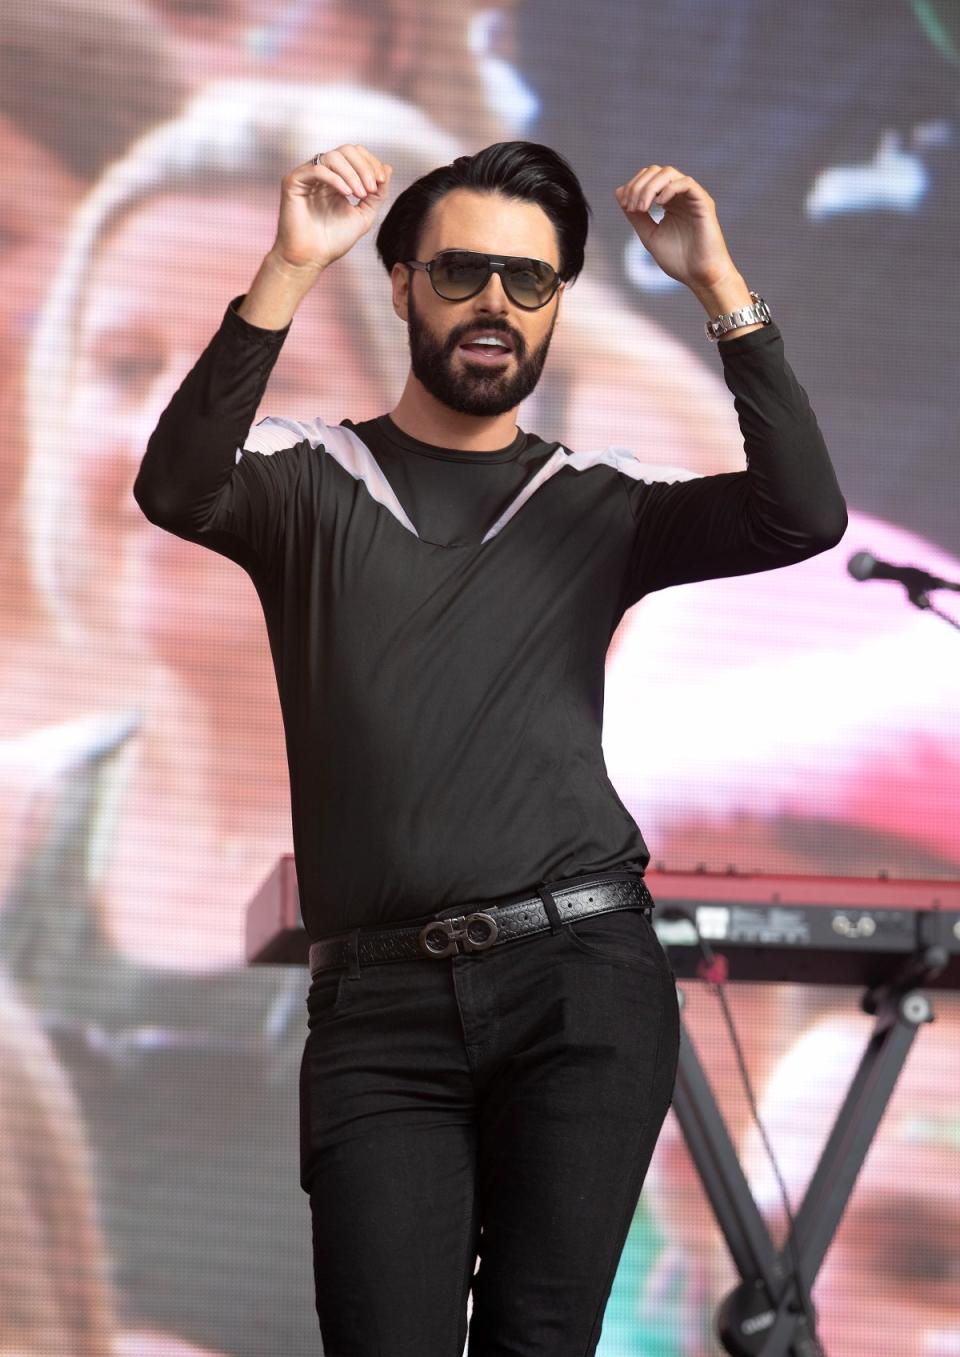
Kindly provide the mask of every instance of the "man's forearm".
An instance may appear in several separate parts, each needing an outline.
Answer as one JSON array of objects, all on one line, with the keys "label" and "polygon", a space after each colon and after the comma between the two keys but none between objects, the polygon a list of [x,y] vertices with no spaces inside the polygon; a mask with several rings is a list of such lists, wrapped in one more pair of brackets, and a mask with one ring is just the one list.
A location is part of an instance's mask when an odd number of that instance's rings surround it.
[{"label": "man's forearm", "polygon": [[[788,551],[797,550],[801,558],[836,544],[846,527],[846,508],[827,447],[807,396],[786,359],[778,327],[771,325],[760,336],[727,346],[722,351],[724,380],[734,398],[748,465],[749,513],[745,521],[748,539],[776,551],[781,543]],[[746,337],[748,327],[741,327],[732,338]]]},{"label": "man's forearm", "polygon": [[264,259],[237,313],[250,324],[267,330],[279,330],[288,326],[301,302],[323,271],[323,267],[317,265],[293,266],[271,250]]},{"label": "man's forearm", "polygon": [[237,448],[243,445],[287,333],[282,327],[258,327],[240,313],[246,297],[236,307],[229,305],[219,328],[171,398],[148,441],[134,488],[134,496],[147,518],[182,534],[200,527],[213,501],[234,472]]},{"label": "man's forearm", "polygon": [[786,361],[779,329],[774,322],[751,335],[744,326],[721,351],[723,376],[734,402],[744,442],[748,469],[676,482],[638,482],[631,495],[639,531],[639,545],[632,588],[634,599],[654,590],[689,582],[757,572],[802,561],[837,544],[846,528],[846,507],[827,448],[805,392]]}]

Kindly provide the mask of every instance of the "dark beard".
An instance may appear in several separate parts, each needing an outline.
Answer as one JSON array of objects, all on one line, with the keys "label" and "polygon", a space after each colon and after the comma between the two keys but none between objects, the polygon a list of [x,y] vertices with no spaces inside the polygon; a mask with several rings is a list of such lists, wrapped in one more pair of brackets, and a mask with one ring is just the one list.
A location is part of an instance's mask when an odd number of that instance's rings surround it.
[{"label": "dark beard", "polygon": [[533,391],[538,382],[547,356],[554,325],[534,352],[527,357],[525,340],[503,322],[493,322],[483,327],[492,332],[500,331],[508,336],[514,347],[513,368],[493,369],[474,364],[460,374],[453,369],[453,357],[464,336],[481,323],[476,317],[457,327],[442,343],[432,335],[416,311],[411,292],[408,296],[408,338],[413,373],[428,392],[444,405],[460,413],[476,416],[495,416],[512,410]]}]

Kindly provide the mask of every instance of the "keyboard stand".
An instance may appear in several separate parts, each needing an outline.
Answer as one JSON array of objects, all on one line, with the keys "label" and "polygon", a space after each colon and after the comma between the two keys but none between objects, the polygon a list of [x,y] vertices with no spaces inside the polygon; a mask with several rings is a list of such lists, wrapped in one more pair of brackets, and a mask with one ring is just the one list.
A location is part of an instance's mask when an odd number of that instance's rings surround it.
[{"label": "keyboard stand", "polygon": [[[753,1197],[711,1087],[689,1035],[682,1024],[678,1073],[672,1104],[689,1151],[742,1282],[723,1300],[716,1315],[717,1333],[725,1351],[739,1357],[816,1357],[817,1349],[799,1301],[789,1240],[778,1251]],[[909,966],[901,982],[866,991],[861,1004],[866,1012],[875,1014],[874,1027],[804,1197],[795,1214],[794,1237],[802,1275],[809,1291],[827,1252],[920,1025],[934,1020],[932,1005],[927,995],[914,987],[917,965]]]}]

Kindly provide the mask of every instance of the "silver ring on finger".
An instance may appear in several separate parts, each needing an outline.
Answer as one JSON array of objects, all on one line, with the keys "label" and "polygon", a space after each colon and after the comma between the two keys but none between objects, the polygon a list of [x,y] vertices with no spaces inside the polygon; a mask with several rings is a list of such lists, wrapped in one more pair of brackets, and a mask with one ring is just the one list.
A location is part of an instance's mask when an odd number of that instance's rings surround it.
[{"label": "silver ring on finger", "polygon": [[313,166],[317,166],[320,164],[321,158],[322,153],[317,152],[312,160]]}]

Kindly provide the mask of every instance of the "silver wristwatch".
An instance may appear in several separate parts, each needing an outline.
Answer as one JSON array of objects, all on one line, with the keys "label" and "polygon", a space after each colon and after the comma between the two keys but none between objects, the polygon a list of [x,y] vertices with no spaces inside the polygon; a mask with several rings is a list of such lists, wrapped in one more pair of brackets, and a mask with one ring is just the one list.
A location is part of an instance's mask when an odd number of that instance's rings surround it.
[{"label": "silver wristwatch", "polygon": [[708,339],[715,341],[732,330],[743,326],[755,324],[771,324],[772,318],[768,305],[757,293],[750,291],[752,304],[721,315],[705,323],[705,329]]}]

